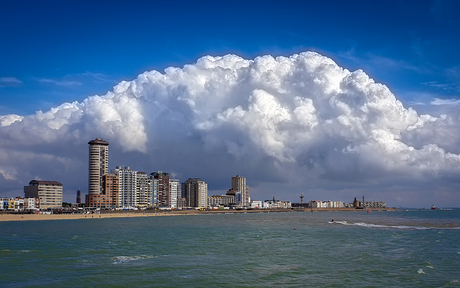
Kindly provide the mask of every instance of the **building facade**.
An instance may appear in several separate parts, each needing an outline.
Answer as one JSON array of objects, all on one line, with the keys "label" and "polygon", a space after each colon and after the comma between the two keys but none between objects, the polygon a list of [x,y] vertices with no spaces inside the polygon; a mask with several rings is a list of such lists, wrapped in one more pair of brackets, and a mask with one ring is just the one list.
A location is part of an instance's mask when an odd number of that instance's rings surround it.
[{"label": "building facade", "polygon": [[235,196],[233,195],[213,195],[209,197],[208,198],[208,207],[214,207],[223,206],[227,207],[231,206],[235,204]]},{"label": "building facade", "polygon": [[123,208],[130,208],[137,207],[139,204],[137,189],[138,184],[137,179],[137,171],[131,170],[129,166],[122,169],[121,166],[117,166],[116,169],[112,169],[112,173],[118,176],[119,185],[118,198],[118,207]]},{"label": "building facade", "polygon": [[0,197],[0,210],[21,211],[26,211],[35,210],[39,209],[39,199],[37,198],[24,198],[18,197],[14,198],[10,197]]},{"label": "building facade", "polygon": [[250,207],[254,209],[262,209],[263,207],[263,202],[260,200],[254,200],[251,202],[251,206]]},{"label": "building facade", "polygon": [[76,203],[79,204],[81,203],[81,190],[77,190]]},{"label": "building facade", "polygon": [[372,208],[386,208],[386,202],[380,201],[365,201],[367,202],[363,202],[361,206],[365,209]]},{"label": "building facade", "polygon": [[177,199],[177,209],[182,209],[187,207],[186,204],[186,198],[181,197]]},{"label": "building facade", "polygon": [[109,143],[101,139],[96,138],[96,139],[88,142],[89,146],[89,163],[88,186],[88,195],[99,195],[104,194],[103,187],[103,181],[102,177],[108,173],[108,149]]},{"label": "building facade", "polygon": [[138,202],[138,206],[141,207],[153,207],[154,201],[154,183],[153,179],[151,179],[147,173],[143,172],[137,172],[137,186]]},{"label": "building facade", "polygon": [[186,207],[207,207],[207,183],[199,178],[190,178],[183,183],[182,184],[182,191],[185,197],[186,201]]},{"label": "building facade", "polygon": [[158,172],[154,172],[150,174],[152,179],[157,180],[157,184],[158,206],[163,207],[171,207],[170,200],[170,193],[169,174],[165,172],[159,171]]},{"label": "building facade", "polygon": [[114,208],[118,207],[119,187],[119,180],[118,175],[111,173],[102,176],[103,182],[103,193],[95,195],[86,195],[86,207],[103,208]]},{"label": "building facade", "polygon": [[239,175],[234,176],[236,177],[232,177],[232,188],[235,192],[235,194],[241,193],[237,200],[239,200],[237,203],[238,206],[243,206],[243,207],[247,206],[248,202],[248,196],[246,182],[246,178]]},{"label": "building facade", "polygon": [[58,208],[62,207],[63,189],[63,185],[56,181],[49,181],[33,180],[29,182],[29,186],[24,186],[24,190],[25,198],[39,198],[39,209]]},{"label": "building facade", "polygon": [[181,198],[181,186],[178,179],[169,179],[170,189],[170,207],[175,209],[178,208],[178,198]]}]

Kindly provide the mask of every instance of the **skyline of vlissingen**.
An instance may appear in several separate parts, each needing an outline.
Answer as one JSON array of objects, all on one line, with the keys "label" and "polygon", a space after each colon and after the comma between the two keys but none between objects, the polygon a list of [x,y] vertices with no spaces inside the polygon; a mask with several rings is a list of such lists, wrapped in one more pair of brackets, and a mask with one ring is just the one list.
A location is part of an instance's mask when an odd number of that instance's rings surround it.
[{"label": "skyline of vlissingen", "polygon": [[[85,207],[95,209],[124,209],[128,210],[137,209],[188,209],[192,208],[199,209],[260,209],[321,208],[386,208],[386,202],[364,202],[364,195],[362,203],[355,199],[353,203],[347,204],[342,201],[310,201],[303,203],[304,194],[300,195],[301,203],[292,203],[273,199],[264,201],[251,199],[245,177],[238,175],[231,178],[231,187],[225,195],[216,195],[208,196],[208,184],[200,178],[189,178],[181,184],[179,179],[172,179],[167,172],[159,171],[148,174],[119,166],[109,172],[109,142],[97,138],[88,142],[89,147],[88,156],[88,187],[84,203],[81,202],[81,190],[76,191],[76,205],[84,204]],[[36,209],[44,210],[48,209],[59,210],[63,207],[63,184],[57,181],[32,180],[28,186],[24,186],[24,198],[1,198],[2,203],[0,210],[9,211],[32,211]]]}]

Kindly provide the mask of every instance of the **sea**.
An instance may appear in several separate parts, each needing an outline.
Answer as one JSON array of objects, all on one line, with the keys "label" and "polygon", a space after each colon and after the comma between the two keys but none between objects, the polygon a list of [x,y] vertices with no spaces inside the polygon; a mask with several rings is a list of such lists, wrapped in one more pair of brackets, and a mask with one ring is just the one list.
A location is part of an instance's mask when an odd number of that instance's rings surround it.
[{"label": "sea", "polygon": [[0,287],[353,287],[460,287],[460,210],[421,210],[368,212],[362,211],[346,211],[259,213],[240,213],[95,219],[0,222]]}]

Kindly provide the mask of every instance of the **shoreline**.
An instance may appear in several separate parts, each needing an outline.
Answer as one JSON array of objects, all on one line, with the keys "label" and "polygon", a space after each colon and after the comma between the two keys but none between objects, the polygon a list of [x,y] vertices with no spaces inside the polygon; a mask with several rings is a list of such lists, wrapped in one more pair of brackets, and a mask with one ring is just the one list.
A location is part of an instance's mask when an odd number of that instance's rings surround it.
[{"label": "shoreline", "polygon": [[15,221],[32,221],[55,220],[89,219],[127,218],[146,217],[171,216],[188,215],[230,214],[245,213],[282,213],[305,212],[315,212],[338,211],[360,212],[391,211],[399,211],[398,209],[392,208],[357,209],[343,208],[305,208],[301,209],[262,209],[240,210],[210,210],[202,211],[194,210],[156,211],[127,211],[101,211],[101,213],[85,214],[30,214],[8,213],[0,213],[0,222]]}]

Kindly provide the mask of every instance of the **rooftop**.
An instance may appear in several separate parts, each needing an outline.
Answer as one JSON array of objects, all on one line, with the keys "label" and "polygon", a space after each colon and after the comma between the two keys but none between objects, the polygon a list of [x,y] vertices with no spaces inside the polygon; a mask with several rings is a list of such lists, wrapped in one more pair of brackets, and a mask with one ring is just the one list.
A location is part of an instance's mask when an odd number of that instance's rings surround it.
[{"label": "rooftop", "polygon": [[97,138],[94,140],[92,140],[87,143],[90,145],[109,145],[109,143],[101,139]]},{"label": "rooftop", "polygon": [[63,186],[60,182],[54,181],[49,181],[37,180],[33,180],[29,182],[29,185],[33,186],[34,185],[48,185]]}]

